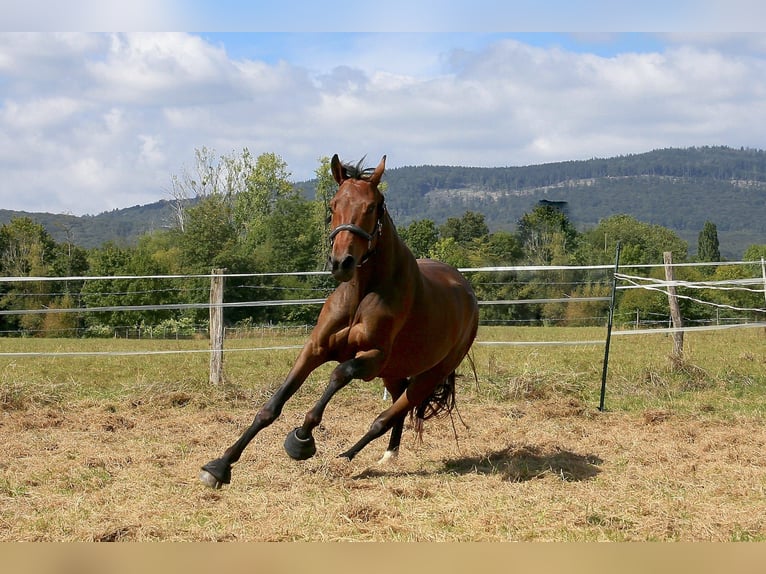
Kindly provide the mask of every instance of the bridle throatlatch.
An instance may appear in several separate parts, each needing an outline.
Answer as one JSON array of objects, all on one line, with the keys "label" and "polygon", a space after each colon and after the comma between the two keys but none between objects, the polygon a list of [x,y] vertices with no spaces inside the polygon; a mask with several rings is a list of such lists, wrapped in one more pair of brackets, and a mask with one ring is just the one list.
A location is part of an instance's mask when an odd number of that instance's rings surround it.
[{"label": "bridle throatlatch", "polygon": [[382,201],[378,210],[378,218],[372,233],[369,233],[358,225],[348,223],[342,224],[333,229],[329,236],[330,245],[333,245],[335,237],[341,232],[348,231],[367,240],[368,242],[368,250],[362,258],[357,266],[361,266],[374,254],[373,241],[382,235],[382,231],[383,215],[386,210],[385,204]]}]

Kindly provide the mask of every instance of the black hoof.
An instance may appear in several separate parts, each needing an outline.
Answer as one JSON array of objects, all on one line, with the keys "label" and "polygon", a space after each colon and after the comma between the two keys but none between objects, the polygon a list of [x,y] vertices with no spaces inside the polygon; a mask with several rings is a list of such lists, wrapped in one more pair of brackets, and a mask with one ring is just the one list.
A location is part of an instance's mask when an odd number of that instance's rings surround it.
[{"label": "black hoof", "polygon": [[199,479],[206,485],[215,489],[219,489],[224,484],[229,484],[231,480],[231,466],[222,461],[222,459],[216,459],[203,466],[199,475]]},{"label": "black hoof", "polygon": [[348,460],[349,462],[354,458],[355,454],[350,451],[348,451],[338,455],[338,458],[344,458]]},{"label": "black hoof", "polygon": [[284,445],[285,450],[289,456],[295,460],[305,460],[312,457],[316,452],[316,446],[313,436],[309,435],[307,439],[302,439],[297,435],[298,427],[288,434],[285,440]]}]

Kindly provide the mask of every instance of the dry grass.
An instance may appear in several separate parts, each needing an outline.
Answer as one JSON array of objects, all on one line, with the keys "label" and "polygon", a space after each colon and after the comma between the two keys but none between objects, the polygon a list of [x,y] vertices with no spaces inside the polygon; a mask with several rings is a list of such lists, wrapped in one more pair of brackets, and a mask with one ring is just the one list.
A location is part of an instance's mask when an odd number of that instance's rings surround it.
[{"label": "dry grass", "polygon": [[182,368],[162,356],[145,358],[6,360],[0,366],[0,541],[142,541],[146,540],[331,541],[600,541],[605,540],[722,541],[766,539],[766,464],[763,457],[766,444],[762,397],[766,382],[762,333],[738,333],[726,343],[728,354],[708,357],[721,341],[691,339],[687,369],[668,364],[669,342],[626,337],[614,342],[606,413],[597,410],[602,348],[475,348],[479,385],[465,372],[459,384],[459,411],[469,430],[457,418],[429,421],[420,446],[407,430],[400,458],[389,467],[376,465],[386,439],[371,444],[351,464],[335,457],[363,433],[383,405],[378,384],[356,383],[336,396],[316,434],[318,455],[305,462],[293,462],[282,452],[282,440],[317,396],[327,371],[312,378],[275,424],[257,436],[233,471],[233,483],[218,492],[204,488],[196,479],[199,466],[225,449],[251,420],[255,408],[284,375],[294,352],[228,354],[230,384],[220,389],[206,388],[204,355]]}]

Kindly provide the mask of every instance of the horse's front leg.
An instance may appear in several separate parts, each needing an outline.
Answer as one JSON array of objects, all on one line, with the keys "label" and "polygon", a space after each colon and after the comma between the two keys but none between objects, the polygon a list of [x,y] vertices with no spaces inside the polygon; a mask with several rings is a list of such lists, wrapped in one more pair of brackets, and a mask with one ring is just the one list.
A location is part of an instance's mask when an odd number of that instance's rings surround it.
[{"label": "horse's front leg", "polygon": [[222,456],[209,462],[202,467],[199,477],[203,483],[212,488],[219,488],[224,484],[230,483],[231,477],[231,465],[237,462],[245,448],[261,430],[274,422],[281,413],[283,406],[301,386],[311,372],[325,361],[325,357],[312,353],[313,345],[307,344],[282,385],[277,390],[267,402],[258,410],[252,423],[235,443],[225,451]]},{"label": "horse's front leg", "polygon": [[296,428],[288,434],[284,444],[285,449],[289,456],[297,460],[306,460],[315,454],[316,448],[312,432],[321,422],[326,408],[332,397],[354,379],[363,379],[368,380],[374,378],[379,371],[383,361],[383,352],[374,350],[360,353],[353,359],[341,363],[333,370],[327,387],[312,409],[307,412],[302,426]]}]

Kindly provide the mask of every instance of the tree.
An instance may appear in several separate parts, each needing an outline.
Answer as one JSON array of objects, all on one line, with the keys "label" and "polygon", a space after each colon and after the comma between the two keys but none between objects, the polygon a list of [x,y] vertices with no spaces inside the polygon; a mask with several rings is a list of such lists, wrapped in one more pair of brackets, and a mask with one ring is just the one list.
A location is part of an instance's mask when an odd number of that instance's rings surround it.
[{"label": "tree", "polygon": [[459,244],[453,237],[440,238],[429,252],[429,258],[444,262],[457,268],[467,266],[469,262],[467,249]]},{"label": "tree", "polygon": [[522,258],[523,254],[522,250],[516,238],[512,233],[505,231],[498,231],[488,235],[479,245],[479,253],[482,259],[482,265],[500,265],[504,266],[513,265]]},{"label": "tree", "polygon": [[416,258],[423,258],[428,257],[430,252],[434,249],[439,239],[439,233],[434,222],[429,219],[415,220],[408,226],[398,231],[399,235],[412,252]]},{"label": "tree", "polygon": [[489,229],[485,221],[484,215],[480,213],[467,210],[461,218],[452,217],[448,218],[444,224],[439,228],[441,239],[452,238],[460,245],[465,246],[469,245],[474,240],[480,238],[489,234]]},{"label": "tree", "polygon": [[[130,249],[109,242],[89,253],[89,265],[92,275],[105,277],[125,275],[129,275],[129,264],[131,257]],[[88,281],[81,290],[82,299],[86,307],[112,307],[126,304],[123,295],[126,291],[125,282],[117,279],[101,279],[93,281]],[[136,320],[134,315],[122,312],[109,311],[105,312],[93,313],[86,315],[86,323],[91,327],[101,325],[120,325],[133,324]]]},{"label": "tree", "polygon": [[745,261],[758,261],[766,258],[766,244],[752,244],[743,252],[743,257]]},{"label": "tree", "polygon": [[705,221],[703,227],[698,236],[698,247],[697,256],[700,262],[718,262],[722,259],[719,249],[719,240],[716,225],[710,221]]},{"label": "tree", "polygon": [[265,268],[274,272],[314,271],[317,267],[316,245],[320,243],[320,228],[315,224],[312,218],[314,207],[310,202],[297,195],[278,199],[271,214],[262,224],[261,251]]},{"label": "tree", "polygon": [[235,155],[215,157],[215,151],[205,147],[195,150],[195,162],[192,170],[184,168],[181,175],[171,175],[171,188],[170,192],[176,226],[181,232],[185,231],[187,216],[187,209],[198,200],[214,196],[221,196],[229,203],[233,202],[233,196],[245,188],[245,178],[251,167],[252,159],[249,151],[245,147],[239,156]]},{"label": "tree", "polygon": [[558,258],[560,263],[564,263],[568,254],[574,253],[577,243],[578,233],[564,212],[552,205],[544,204],[538,206],[532,211],[527,213],[519,220],[517,228],[517,237],[526,258],[532,265],[549,265]]},{"label": "tree", "polygon": [[601,220],[596,227],[584,233],[584,239],[590,246],[590,253],[598,258],[590,263],[608,263],[613,261],[617,241],[621,242],[621,256],[620,261],[622,265],[639,264],[657,264],[663,262],[663,253],[667,251],[673,252],[673,262],[684,262],[687,257],[687,243],[671,230],[658,225],[654,225],[639,221],[633,217],[625,214],[619,214]]},{"label": "tree", "polygon": [[43,276],[47,274],[48,267],[51,263],[55,242],[42,225],[37,223],[28,217],[13,218],[8,224],[0,227],[0,269],[4,275],[9,276],[21,277],[33,275]]},{"label": "tree", "polygon": [[186,270],[190,273],[207,273],[214,267],[225,267],[227,254],[233,248],[237,238],[237,230],[233,220],[231,203],[222,195],[210,195],[200,200],[193,206],[186,209],[186,224],[180,240],[180,249]]},{"label": "tree", "polygon": [[[0,227],[0,273],[7,277],[48,276],[54,259],[55,242],[42,225],[37,223],[28,217],[13,218],[9,223]],[[21,310],[49,306],[54,298],[49,294],[58,291],[57,287],[39,282],[22,282],[13,284],[0,294],[0,308]],[[28,314],[20,317],[16,316],[7,322],[8,326],[15,325],[30,330],[37,331],[41,329],[44,315]]]},{"label": "tree", "polygon": [[265,153],[258,156],[254,165],[247,172],[244,179],[245,187],[236,194],[234,206],[234,220],[245,237],[254,244],[258,244],[258,236],[264,221],[273,211],[279,199],[297,196],[298,192],[290,180],[291,175],[281,157],[273,153]]},{"label": "tree", "polygon": [[[315,171],[316,182],[315,189],[315,209],[314,220],[317,226],[321,231],[321,238],[329,238],[330,232],[330,219],[329,204],[336,191],[337,185],[332,175],[330,165],[330,157],[324,156],[319,158],[320,165]],[[325,268],[330,254],[330,245],[329,240],[322,240],[317,242],[317,246],[316,250],[318,259]]]}]

